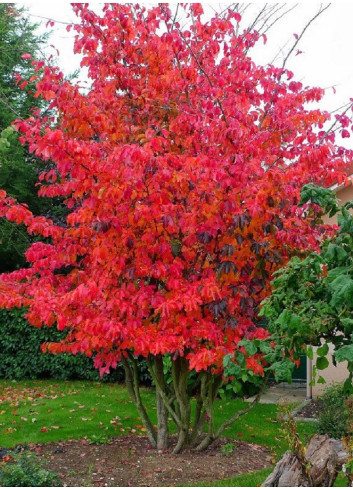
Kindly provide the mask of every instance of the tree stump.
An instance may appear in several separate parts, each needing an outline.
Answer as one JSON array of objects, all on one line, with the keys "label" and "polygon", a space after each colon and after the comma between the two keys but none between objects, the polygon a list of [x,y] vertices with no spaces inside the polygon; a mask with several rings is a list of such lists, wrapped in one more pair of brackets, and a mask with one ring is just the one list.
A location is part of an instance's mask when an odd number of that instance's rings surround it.
[{"label": "tree stump", "polygon": [[262,485],[264,487],[308,487],[312,486],[319,487],[332,487],[337,475],[348,456],[343,444],[340,440],[331,439],[328,435],[314,435],[309,444],[306,451],[305,460],[307,469],[295,454],[288,450],[276,465],[274,470]]}]

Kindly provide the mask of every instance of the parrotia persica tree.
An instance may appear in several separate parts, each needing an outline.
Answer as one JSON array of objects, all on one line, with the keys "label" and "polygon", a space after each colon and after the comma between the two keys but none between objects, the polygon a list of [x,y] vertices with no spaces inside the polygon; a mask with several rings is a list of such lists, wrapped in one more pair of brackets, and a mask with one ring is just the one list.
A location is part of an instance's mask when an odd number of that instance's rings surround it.
[{"label": "parrotia persica tree", "polygon": [[[330,114],[305,107],[322,99],[323,89],[303,87],[288,70],[254,64],[247,52],[260,38],[257,32],[237,32],[240,15],[231,10],[204,23],[200,4],[183,6],[190,21],[188,27],[180,27],[165,4],[147,10],[139,6],[107,4],[100,15],[90,11],[85,3],[73,6],[79,17],[74,51],[83,54],[82,66],[87,67],[91,83],[88,91],[64,79],[60,71],[28,59],[36,69],[44,68],[36,84],[36,96],[49,102],[56,115],[52,120],[35,110],[31,118],[14,122],[21,140],[37,157],[52,161],[53,168],[40,176],[39,194],[48,197],[64,196],[70,212],[65,226],[59,227],[43,217],[34,217],[29,210],[1,192],[1,215],[12,221],[25,224],[29,233],[44,237],[26,251],[29,268],[1,276],[0,307],[28,307],[27,319],[35,326],[54,326],[69,333],[63,343],[44,345],[52,352],[79,352],[95,356],[95,364],[103,373],[123,362],[128,389],[140,413],[152,445],[162,449],[167,445],[168,417],[176,424],[178,436],[175,453],[190,445],[205,449],[241,412],[216,427],[213,405],[224,378],[223,358],[232,363],[235,380],[261,378],[269,368],[264,343],[269,333],[257,323],[258,304],[269,294],[272,274],[293,256],[315,248],[329,228],[321,224],[319,206],[299,207],[300,189],[307,181],[325,185],[344,181],[344,171],[351,160],[351,152],[335,145],[335,133],[324,129]],[[140,397],[135,358],[145,356],[156,386],[158,425],[156,432]],[[349,136],[347,115],[340,116],[344,136]],[[171,382],[165,381],[166,358],[171,363]],[[196,395],[196,409],[191,420],[191,395]],[[203,439],[198,436],[204,428],[207,433]],[[192,371],[194,383],[188,382]]]}]

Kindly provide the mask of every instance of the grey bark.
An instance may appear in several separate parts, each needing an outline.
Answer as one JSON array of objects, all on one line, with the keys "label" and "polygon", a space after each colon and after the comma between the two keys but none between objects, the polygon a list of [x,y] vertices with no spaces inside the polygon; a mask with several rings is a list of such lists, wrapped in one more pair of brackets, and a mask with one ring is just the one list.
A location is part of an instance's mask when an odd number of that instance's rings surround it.
[{"label": "grey bark", "polygon": [[[157,450],[165,450],[168,445],[168,412],[161,395],[156,388],[156,396],[157,418]],[[165,383],[163,369],[163,359],[160,355],[155,358],[155,367],[156,377],[163,390],[165,390]]]},{"label": "grey bark", "polygon": [[157,445],[157,437],[151,421],[143,404],[140,394],[137,368],[136,361],[132,358],[132,368],[126,358],[122,357],[122,361],[125,373],[125,382],[129,393],[138,411],[142,421],[147,433],[149,440],[151,444],[154,449]]},{"label": "grey bark", "polygon": [[181,423],[178,432],[178,441],[172,453],[178,453],[189,444],[189,434],[191,410],[190,401],[187,390],[187,383],[189,375],[189,368],[187,360],[182,357],[178,357],[177,359],[172,361],[172,373],[174,392],[175,390],[176,401],[180,410],[180,419]]}]

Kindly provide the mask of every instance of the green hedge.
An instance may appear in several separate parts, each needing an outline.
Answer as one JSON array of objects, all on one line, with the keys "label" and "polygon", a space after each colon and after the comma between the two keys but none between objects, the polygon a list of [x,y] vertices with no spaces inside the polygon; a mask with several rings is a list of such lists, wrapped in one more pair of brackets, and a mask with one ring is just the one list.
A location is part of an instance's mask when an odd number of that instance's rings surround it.
[{"label": "green hedge", "polygon": [[[30,325],[24,317],[25,310],[16,309],[8,310],[0,309],[0,378],[7,379],[29,379],[52,378],[60,380],[101,380],[107,382],[121,382],[124,378],[123,366],[119,366],[108,375],[104,375],[102,379],[93,365],[93,359],[80,354],[75,355],[67,354],[60,354],[56,355],[41,352],[40,345],[45,342],[52,341],[58,341],[65,337],[65,333],[52,328],[37,328]],[[142,359],[138,361],[141,384],[150,385],[151,381],[145,361]]]}]

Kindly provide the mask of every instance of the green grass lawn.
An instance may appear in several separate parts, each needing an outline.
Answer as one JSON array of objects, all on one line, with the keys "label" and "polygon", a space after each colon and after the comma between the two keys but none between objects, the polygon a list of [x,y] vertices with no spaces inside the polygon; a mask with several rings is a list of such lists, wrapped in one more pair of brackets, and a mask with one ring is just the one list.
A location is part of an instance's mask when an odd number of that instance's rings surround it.
[{"label": "green grass lawn", "polygon": [[[103,384],[95,382],[69,381],[2,381],[0,383],[0,446],[11,448],[17,444],[42,443],[61,440],[102,437],[114,437],[134,433],[143,435],[144,431],[135,407],[131,401],[125,388],[117,384]],[[260,404],[225,431],[225,436],[231,438],[267,446],[277,460],[287,448],[285,437],[277,420],[277,406],[270,404]],[[255,486],[263,481],[271,470],[267,470],[248,475],[239,476],[229,480],[214,482],[220,486]],[[218,424],[230,416],[234,411],[243,408],[245,404],[241,399],[226,402],[218,401],[216,408]],[[153,421],[155,422],[154,392],[145,388],[142,394]],[[307,440],[314,432],[314,427],[307,423],[302,423],[297,427],[303,439]]]},{"label": "green grass lawn", "polygon": [[[116,384],[104,384],[93,382],[35,381],[14,382],[10,381],[0,381],[0,399],[8,397],[7,390],[15,390],[14,395],[20,401],[10,400],[0,403],[0,445],[9,448],[17,444],[39,443],[62,440],[77,439],[94,435],[116,436],[133,433],[143,434],[143,428],[136,409],[130,400],[126,389]],[[147,406],[152,413],[154,409],[154,397],[152,391],[144,390],[143,396]],[[26,395],[19,397],[22,390]]]}]

